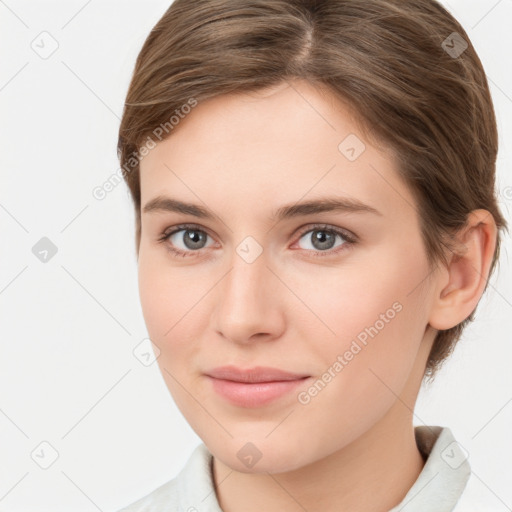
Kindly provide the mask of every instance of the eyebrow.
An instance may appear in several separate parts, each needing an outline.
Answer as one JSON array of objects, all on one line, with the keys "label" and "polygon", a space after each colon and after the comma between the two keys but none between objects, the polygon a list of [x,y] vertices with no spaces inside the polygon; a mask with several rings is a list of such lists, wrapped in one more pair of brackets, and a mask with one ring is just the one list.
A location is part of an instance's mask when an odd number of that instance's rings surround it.
[{"label": "eyebrow", "polygon": [[[382,213],[376,209],[354,198],[328,197],[283,206],[279,208],[271,215],[270,219],[274,221],[279,221],[296,217],[327,212],[370,213],[377,215],[382,216]],[[143,213],[158,212],[175,212],[189,215],[204,219],[214,220],[217,216],[209,209],[199,205],[180,201],[170,197],[162,196],[158,196],[147,202],[143,209]]]}]

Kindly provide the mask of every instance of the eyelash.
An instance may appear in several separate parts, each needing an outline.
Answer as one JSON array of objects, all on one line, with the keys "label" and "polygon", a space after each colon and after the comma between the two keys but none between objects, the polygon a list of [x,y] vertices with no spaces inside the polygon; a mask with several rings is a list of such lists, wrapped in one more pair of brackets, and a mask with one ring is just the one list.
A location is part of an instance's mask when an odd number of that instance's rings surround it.
[{"label": "eyelash", "polygon": [[[323,251],[307,251],[314,257],[325,257],[334,255],[349,249],[357,243],[357,237],[349,232],[326,224],[307,225],[307,229],[301,231],[298,236],[298,240],[311,231],[324,231],[338,235],[343,239],[345,243],[335,249]],[[158,239],[158,243],[164,243],[174,234],[183,230],[198,231],[206,234],[210,236],[207,231],[196,225],[190,224],[176,225],[172,231],[168,232],[168,230],[164,231]],[[173,255],[183,257],[188,257],[193,256],[201,251],[200,249],[195,251],[191,250],[187,251],[183,251],[175,248],[166,243],[165,248]]]}]

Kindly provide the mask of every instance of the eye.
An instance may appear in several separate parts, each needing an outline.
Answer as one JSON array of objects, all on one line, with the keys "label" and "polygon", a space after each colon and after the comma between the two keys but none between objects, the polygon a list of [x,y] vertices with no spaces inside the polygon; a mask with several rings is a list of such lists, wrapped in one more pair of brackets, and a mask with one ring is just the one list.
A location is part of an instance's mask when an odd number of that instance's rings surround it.
[{"label": "eye", "polygon": [[[310,225],[306,231],[302,231],[299,242],[304,239],[306,243],[304,248],[307,250],[312,250],[315,256],[324,256],[331,255],[346,249],[357,242],[354,235],[343,230],[326,225],[315,225],[312,229]],[[336,245],[336,239],[338,239],[342,242]]]},{"label": "eye", "polygon": [[[316,257],[320,257],[332,255],[349,248],[357,242],[357,237],[351,233],[341,229],[327,225],[308,226],[308,230],[303,230],[300,236],[299,242],[304,239],[306,242],[306,247],[301,247]],[[158,241],[165,244],[167,250],[174,255],[183,257],[194,256],[203,249],[208,248],[206,244],[207,240],[210,236],[207,232],[195,225],[180,225],[174,227],[171,231],[167,230],[161,235]],[[336,245],[337,238],[342,242]]]},{"label": "eye", "polygon": [[182,257],[190,256],[202,249],[206,248],[205,242],[209,236],[204,230],[192,225],[181,225],[176,227],[170,232],[166,232],[159,238],[159,242],[166,242],[166,248],[171,252]]}]

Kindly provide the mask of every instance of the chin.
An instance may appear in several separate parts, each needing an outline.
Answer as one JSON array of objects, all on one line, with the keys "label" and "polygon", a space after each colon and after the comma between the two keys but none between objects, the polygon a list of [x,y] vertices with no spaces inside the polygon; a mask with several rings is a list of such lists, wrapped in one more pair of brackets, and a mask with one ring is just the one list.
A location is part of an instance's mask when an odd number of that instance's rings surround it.
[{"label": "chin", "polygon": [[276,440],[263,439],[251,441],[246,438],[239,438],[231,439],[219,447],[217,442],[210,443],[204,442],[208,449],[214,456],[231,469],[238,472],[251,474],[264,473],[283,473],[298,469],[314,461],[313,457],[309,458],[304,450],[297,451],[297,441],[292,439],[289,445],[283,445],[282,441]]}]

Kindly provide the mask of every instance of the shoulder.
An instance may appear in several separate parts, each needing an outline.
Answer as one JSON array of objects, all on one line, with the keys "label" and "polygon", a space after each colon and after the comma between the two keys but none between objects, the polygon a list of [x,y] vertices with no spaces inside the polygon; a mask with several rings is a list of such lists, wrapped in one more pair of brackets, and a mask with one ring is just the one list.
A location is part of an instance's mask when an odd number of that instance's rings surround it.
[{"label": "shoulder", "polygon": [[206,496],[211,493],[215,496],[211,474],[211,464],[212,456],[204,444],[200,444],[193,451],[184,467],[176,477],[160,486],[147,495],[139,499],[133,503],[117,512],[189,512],[196,509],[192,506],[197,496]]},{"label": "shoulder", "polygon": [[471,473],[465,489],[457,504],[453,510],[453,512],[502,512],[507,509],[502,504],[501,500],[483,483],[478,479],[474,473]]},{"label": "shoulder", "polygon": [[178,503],[178,476],[157,488],[155,490],[126,507],[117,512],[164,512],[162,511],[176,512],[179,510]]}]

